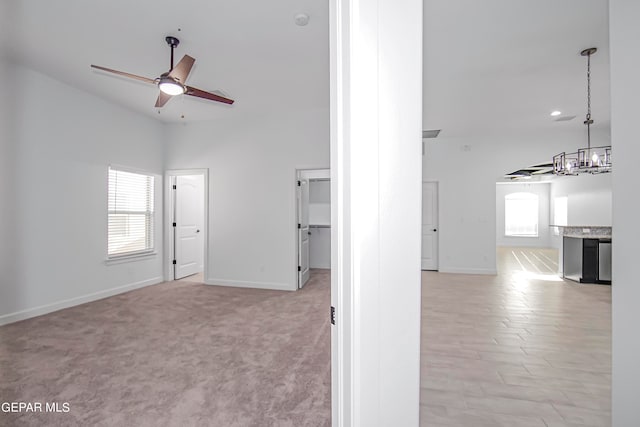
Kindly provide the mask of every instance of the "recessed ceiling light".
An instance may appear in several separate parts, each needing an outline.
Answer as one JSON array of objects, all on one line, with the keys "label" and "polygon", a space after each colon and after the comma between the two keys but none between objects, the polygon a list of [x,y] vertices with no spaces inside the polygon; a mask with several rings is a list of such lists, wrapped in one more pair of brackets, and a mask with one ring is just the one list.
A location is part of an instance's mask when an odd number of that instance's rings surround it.
[{"label": "recessed ceiling light", "polygon": [[549,114],[553,117],[559,116],[563,113],[560,111],[556,110],[550,113],[552,114]]}]

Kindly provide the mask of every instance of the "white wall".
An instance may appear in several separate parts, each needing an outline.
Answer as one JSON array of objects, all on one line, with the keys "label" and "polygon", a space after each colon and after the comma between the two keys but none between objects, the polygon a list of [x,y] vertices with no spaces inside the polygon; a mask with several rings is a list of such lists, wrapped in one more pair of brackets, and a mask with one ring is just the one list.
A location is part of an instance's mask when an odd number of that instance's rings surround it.
[{"label": "white wall", "polygon": [[610,0],[611,98],[612,146],[614,154],[614,170],[612,174],[613,202],[612,239],[613,260],[612,310],[613,314],[612,343],[613,356],[612,363],[612,415],[614,427],[637,426],[640,419],[640,406],[637,399],[640,394],[640,341],[638,337],[640,290],[637,265],[638,243],[640,239],[640,229],[638,225],[638,213],[640,209],[637,167],[640,151],[638,140],[638,95],[640,91],[640,82],[637,71],[640,66],[640,57],[636,54],[640,36],[640,2],[633,0]]},{"label": "white wall", "polygon": [[[312,225],[329,225],[331,221],[330,204],[330,180],[311,180],[309,186],[309,223]],[[311,268],[329,269],[331,261],[331,232],[330,228],[318,228],[310,227],[309,246],[310,255],[309,262]]]},{"label": "white wall", "polygon": [[[553,156],[559,152],[575,150],[586,142],[581,123],[577,123],[567,130],[541,134],[506,134],[484,135],[473,138],[447,137],[447,129],[443,130],[438,138],[425,140],[425,155],[423,159],[423,180],[439,182],[439,270],[443,272],[454,272],[496,274],[496,181],[506,173],[529,165],[551,161]],[[605,144],[609,142],[608,129],[597,129],[592,130],[594,139]]]},{"label": "white wall", "polygon": [[[592,175],[586,174],[578,176],[569,176],[557,177],[552,181],[550,199],[551,208],[550,217],[552,222],[555,214],[555,198],[567,196],[567,226],[612,226],[612,173],[606,174]],[[562,236],[551,233],[551,247],[560,248],[562,241]]]},{"label": "white wall", "polygon": [[[16,240],[15,235],[16,230],[13,225],[16,217],[15,208],[15,201],[16,193],[13,188],[14,163],[16,146],[14,142],[14,118],[12,100],[16,99],[18,88],[16,84],[8,84],[0,99],[0,294],[4,294],[3,288],[16,281],[16,275],[15,266],[17,262],[15,247]],[[0,3],[0,39],[4,41],[9,38],[10,14],[10,8],[14,6],[13,2],[4,2]],[[0,41],[0,80],[12,82],[15,77],[15,70],[8,65],[4,56],[3,42]],[[4,309],[0,308],[0,316]],[[1,307],[3,298],[0,298]]]},{"label": "white wall", "polygon": [[[17,241],[15,224],[16,218],[15,204],[16,200],[16,193],[13,189],[14,183],[14,145],[10,144],[12,128],[9,112],[11,108],[5,97],[0,97],[0,285],[0,293],[4,296],[0,300],[0,315],[7,312],[9,305],[4,302],[5,289],[12,283],[16,283],[17,278],[15,266],[17,262],[16,245]],[[8,74],[1,63],[0,66],[0,75],[3,81]]]},{"label": "white wall", "polygon": [[[10,98],[3,96],[2,115],[9,127],[2,126],[6,135],[2,135],[2,181],[1,188],[3,220],[1,248],[2,258],[10,260],[10,265],[1,272],[0,324],[72,305],[134,287],[156,283],[161,280],[162,241],[160,231],[161,221],[157,221],[156,245],[159,253],[155,259],[108,266],[103,263],[106,257],[107,191],[107,168],[110,163],[147,170],[158,174],[162,174],[162,125],[137,114],[127,111],[33,71],[19,66],[4,64],[5,72],[11,79],[11,87],[20,89],[10,91]],[[156,207],[161,219],[161,193],[157,192]]]},{"label": "white wall", "polygon": [[[567,226],[611,226],[612,222],[612,173],[605,174],[556,177],[551,184],[551,201],[558,197],[567,196]],[[553,218],[554,210],[552,205],[551,219]]]},{"label": "white wall", "polygon": [[331,232],[330,228],[316,228],[312,227],[309,232],[313,233],[309,237],[310,242],[309,245],[310,257],[309,262],[310,268],[319,269],[330,269],[331,265],[330,261],[331,255]]},{"label": "white wall", "polygon": [[245,116],[223,121],[167,125],[166,169],[209,168],[209,255],[206,283],[288,290],[296,290],[296,252],[295,185],[297,168],[329,168],[329,113],[328,108],[308,111],[273,111],[260,116]]},{"label": "white wall", "polygon": [[[611,190],[611,174],[591,175],[587,174],[578,176],[571,176],[555,177],[548,183],[539,184],[509,183],[500,183],[496,185],[496,245],[501,246],[546,247],[559,248],[562,240],[560,235],[556,235],[551,227],[555,212],[555,197],[567,197],[568,216],[566,225],[581,226],[611,226],[612,205]],[[530,192],[539,195],[539,238],[512,237],[504,236],[504,196],[513,192]]]},{"label": "white wall", "polygon": [[[533,247],[549,247],[550,243],[550,214],[549,202],[550,186],[548,183],[540,184],[508,184],[496,184],[496,242],[498,246]],[[525,237],[505,236],[505,196],[509,194],[518,192],[535,193],[538,197],[538,237]]]},{"label": "white wall", "polygon": [[330,211],[330,180],[311,180],[309,184],[309,220],[310,224],[323,225],[327,225],[331,223]]},{"label": "white wall", "polygon": [[332,328],[333,370],[332,386],[333,426],[417,426],[419,422],[420,328],[421,167],[420,151],[422,92],[422,1],[368,0],[331,1],[331,113],[332,303],[337,309],[337,324]]}]

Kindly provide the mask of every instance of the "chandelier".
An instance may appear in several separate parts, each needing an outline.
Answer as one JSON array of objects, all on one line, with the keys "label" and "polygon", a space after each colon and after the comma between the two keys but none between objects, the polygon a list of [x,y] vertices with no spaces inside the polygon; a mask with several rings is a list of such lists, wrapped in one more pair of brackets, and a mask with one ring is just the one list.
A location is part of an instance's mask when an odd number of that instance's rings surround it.
[{"label": "chandelier", "polygon": [[594,122],[591,115],[591,84],[590,61],[591,55],[597,52],[597,48],[593,47],[581,51],[581,55],[587,57],[587,110],[586,119],[584,123],[587,127],[587,147],[578,149],[578,151],[573,153],[562,153],[558,154],[553,157],[553,173],[557,175],[577,175],[583,173],[588,173],[592,174],[610,172],[612,168],[611,155],[611,146],[591,147],[591,138],[590,127]]}]

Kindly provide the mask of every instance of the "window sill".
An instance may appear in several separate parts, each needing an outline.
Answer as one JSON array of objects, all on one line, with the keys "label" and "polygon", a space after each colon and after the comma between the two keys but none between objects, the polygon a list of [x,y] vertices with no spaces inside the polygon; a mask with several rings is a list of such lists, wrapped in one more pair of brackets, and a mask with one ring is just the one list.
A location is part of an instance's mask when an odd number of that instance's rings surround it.
[{"label": "window sill", "polygon": [[145,260],[154,258],[157,256],[157,252],[152,252],[150,253],[137,254],[118,256],[119,257],[108,258],[104,261],[106,265],[113,265],[118,264]]}]

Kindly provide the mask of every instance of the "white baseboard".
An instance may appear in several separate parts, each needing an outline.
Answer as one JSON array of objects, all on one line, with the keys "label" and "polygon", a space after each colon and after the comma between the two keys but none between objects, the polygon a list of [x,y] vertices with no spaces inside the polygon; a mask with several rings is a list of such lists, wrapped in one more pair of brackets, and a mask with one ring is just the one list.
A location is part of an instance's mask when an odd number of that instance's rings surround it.
[{"label": "white baseboard", "polygon": [[440,268],[438,271],[442,273],[464,274],[479,275],[497,275],[497,270],[493,269],[477,269],[455,268]]},{"label": "white baseboard", "polygon": [[153,278],[93,293],[44,305],[7,314],[0,316],[0,326],[11,323],[39,316],[63,309],[98,300],[133,290],[156,284],[163,282],[163,277],[155,277]]},{"label": "white baseboard", "polygon": [[209,285],[234,287],[249,288],[270,290],[293,291],[297,290],[296,285],[292,286],[288,284],[280,283],[258,282],[243,281],[229,280],[213,278],[205,278],[205,284]]}]

